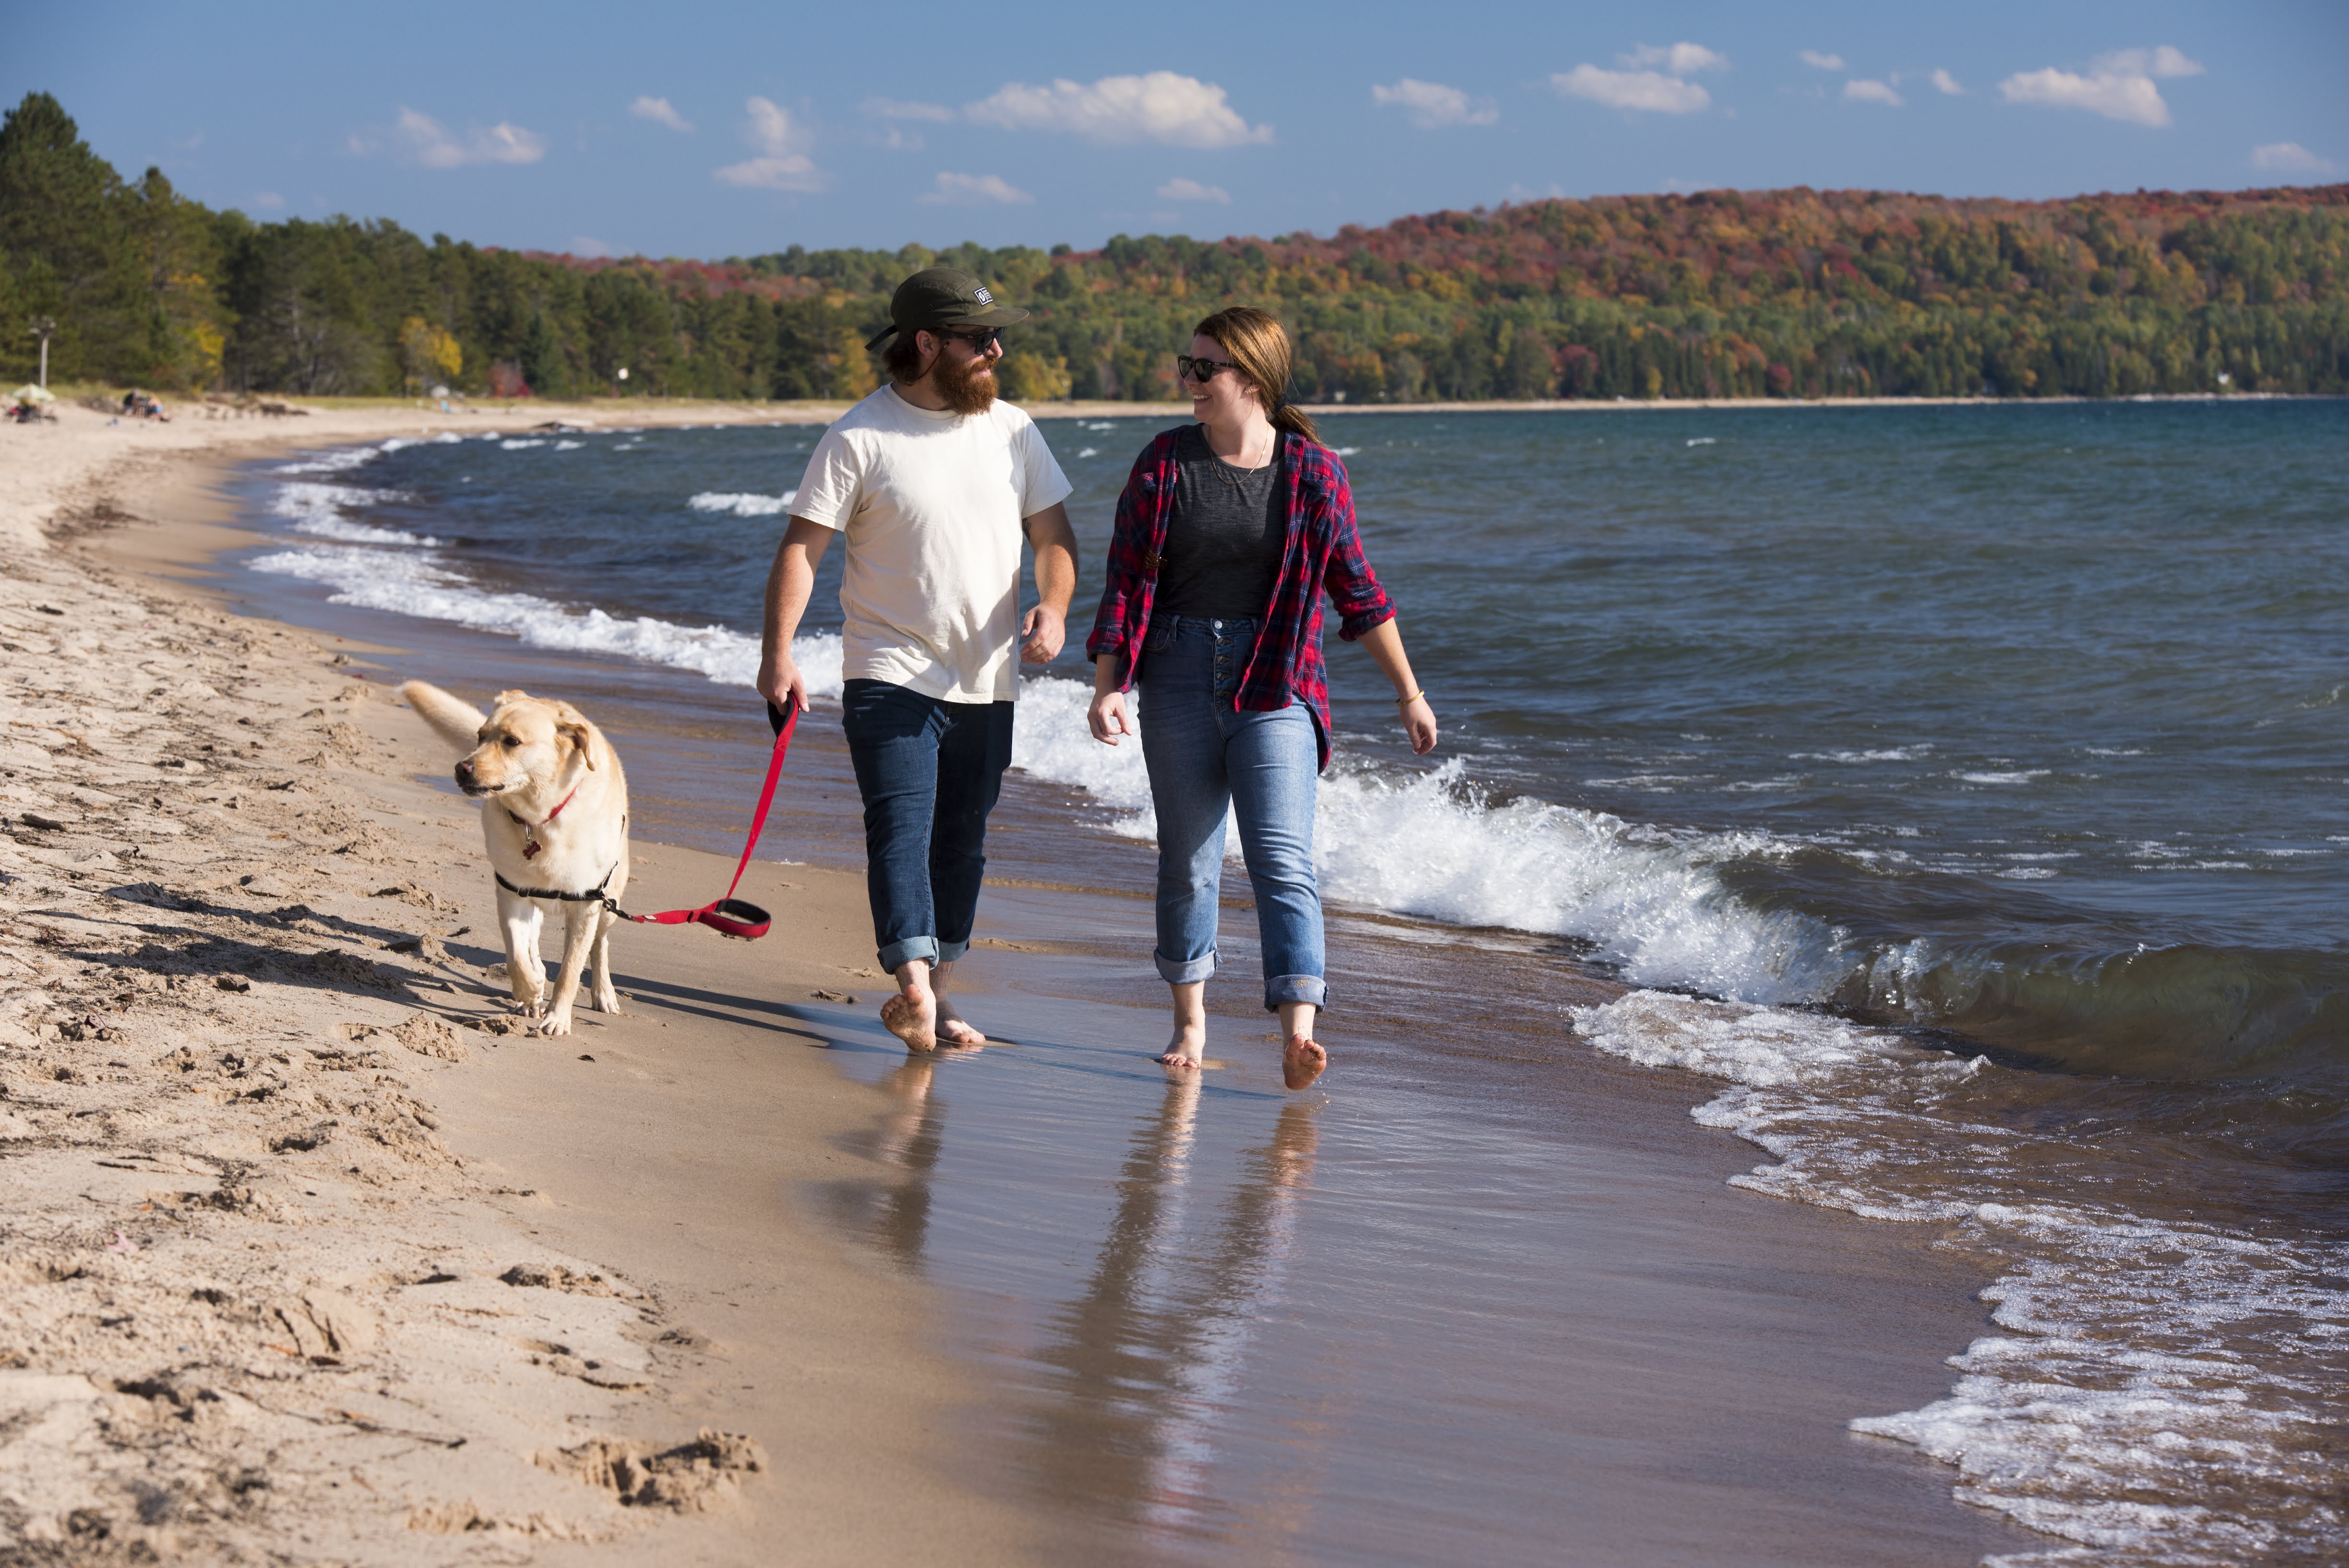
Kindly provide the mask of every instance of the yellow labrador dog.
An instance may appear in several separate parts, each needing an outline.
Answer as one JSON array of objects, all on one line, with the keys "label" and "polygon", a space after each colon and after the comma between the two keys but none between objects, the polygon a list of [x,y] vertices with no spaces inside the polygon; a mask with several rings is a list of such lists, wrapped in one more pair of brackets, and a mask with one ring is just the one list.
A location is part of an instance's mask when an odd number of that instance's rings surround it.
[{"label": "yellow labrador dog", "polygon": [[[570,704],[509,690],[499,694],[489,717],[429,683],[408,682],[400,693],[438,734],[464,754],[454,769],[454,779],[466,794],[481,799],[484,837],[496,881],[511,987],[516,1004],[549,1036],[567,1035],[585,972],[593,962],[595,1006],[607,1015],[621,1012],[611,974],[607,933],[617,921],[603,900],[618,901],[629,877],[627,785],[616,754],[600,731]],[[550,998],[539,950],[543,910],[558,910],[564,923],[564,959]]]}]

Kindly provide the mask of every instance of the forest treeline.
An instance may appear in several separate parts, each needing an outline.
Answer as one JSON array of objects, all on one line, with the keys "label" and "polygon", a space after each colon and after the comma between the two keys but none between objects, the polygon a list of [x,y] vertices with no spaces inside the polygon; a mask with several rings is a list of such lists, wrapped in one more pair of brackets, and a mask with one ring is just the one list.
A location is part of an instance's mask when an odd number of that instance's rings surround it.
[{"label": "forest treeline", "polygon": [[378,220],[257,221],[181,198],[157,169],[129,181],[89,150],[56,98],[34,92],[0,123],[0,377],[13,384],[34,371],[33,319],[53,318],[52,379],[301,395],[633,393],[732,398],[851,398],[878,385],[864,340],[885,324],[888,292],[910,271],[939,262],[968,268],[1034,315],[1007,336],[1004,389],[1016,399],[1173,397],[1173,360],[1198,317],[1229,302],[1278,313],[1299,338],[1298,398],[1361,402],[1492,398],[2349,392],[2349,185],[2220,192],[2112,194],[2040,202],[1797,190],[1540,201],[1269,239],[1115,238],[1101,249],[784,250],[722,262],[572,257],[486,248]]}]

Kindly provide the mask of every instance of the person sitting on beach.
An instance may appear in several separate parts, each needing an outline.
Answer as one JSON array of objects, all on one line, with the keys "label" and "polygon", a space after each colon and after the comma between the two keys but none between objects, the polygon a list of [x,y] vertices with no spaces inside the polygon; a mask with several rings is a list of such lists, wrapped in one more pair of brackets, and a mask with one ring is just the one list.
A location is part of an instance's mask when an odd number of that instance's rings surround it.
[{"label": "person sitting on beach", "polygon": [[1087,649],[1096,666],[1089,724],[1095,739],[1115,746],[1131,729],[1123,693],[1139,683],[1143,697],[1139,730],[1158,824],[1155,967],[1173,990],[1174,1037],[1159,1061],[1174,1075],[1197,1071],[1205,1047],[1205,984],[1214,972],[1226,812],[1236,809],[1246,867],[1255,892],[1268,1009],[1280,1015],[1284,1080],[1292,1090],[1311,1085],[1329,1060],[1314,1036],[1316,1012],[1326,1005],[1323,926],[1313,861],[1316,777],[1328,761],[1330,725],[1320,635],[1324,592],[1340,609],[1341,639],[1361,640],[1396,690],[1402,726],[1417,755],[1436,745],[1436,717],[1413,679],[1390,603],[1361,548],[1347,472],[1306,415],[1284,399],[1294,355],[1284,327],[1264,311],[1235,306],[1202,320],[1177,367],[1201,423],[1162,432],[1138,457],[1117,506],[1103,594]]},{"label": "person sitting on beach", "polygon": [[[968,948],[983,873],[985,826],[1010,759],[1017,678],[1012,655],[1042,665],[1060,653],[1075,576],[1075,540],[1062,502],[1071,489],[1030,417],[995,397],[1001,330],[1029,314],[999,304],[976,276],[936,267],[905,279],[891,300],[891,326],[873,340],[893,377],[828,428],[809,461],[768,582],[759,692],[778,707],[805,701],[804,677],[792,659],[792,640],[813,590],[816,565],[834,531],[845,534],[843,725],[864,806],[869,894],[880,964],[899,987],[882,1009],[883,1022],[915,1051],[985,1042],[946,996],[952,966]],[[1020,616],[1018,583],[1023,536],[1034,548],[1038,605]]]}]

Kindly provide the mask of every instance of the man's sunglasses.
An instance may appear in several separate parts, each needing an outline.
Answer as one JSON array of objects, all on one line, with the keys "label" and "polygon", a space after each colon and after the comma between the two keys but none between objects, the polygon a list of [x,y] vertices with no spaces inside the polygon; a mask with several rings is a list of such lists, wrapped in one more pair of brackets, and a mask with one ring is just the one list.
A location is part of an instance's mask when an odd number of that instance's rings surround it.
[{"label": "man's sunglasses", "polygon": [[1175,356],[1181,378],[1205,383],[1211,382],[1219,370],[1230,369],[1237,373],[1240,367],[1232,363],[1179,354]]},{"label": "man's sunglasses", "polygon": [[952,331],[941,328],[930,328],[933,335],[945,339],[951,339],[969,346],[974,356],[983,355],[1001,342],[1001,329],[993,329],[969,333]]}]

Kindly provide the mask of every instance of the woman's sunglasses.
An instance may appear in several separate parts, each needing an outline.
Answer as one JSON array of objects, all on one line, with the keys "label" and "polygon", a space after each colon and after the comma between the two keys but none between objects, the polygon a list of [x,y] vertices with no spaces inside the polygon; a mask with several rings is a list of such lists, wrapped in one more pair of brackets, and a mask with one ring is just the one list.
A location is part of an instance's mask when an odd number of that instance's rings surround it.
[{"label": "woman's sunglasses", "polygon": [[1218,371],[1227,369],[1238,373],[1239,367],[1232,363],[1179,354],[1175,356],[1181,378],[1206,383],[1210,382]]}]

